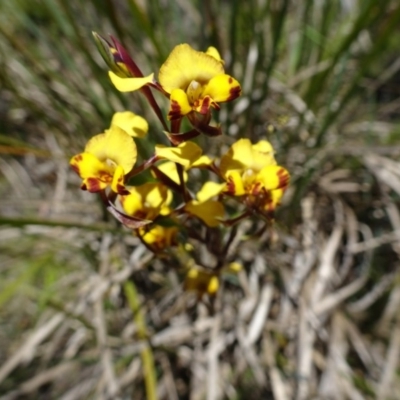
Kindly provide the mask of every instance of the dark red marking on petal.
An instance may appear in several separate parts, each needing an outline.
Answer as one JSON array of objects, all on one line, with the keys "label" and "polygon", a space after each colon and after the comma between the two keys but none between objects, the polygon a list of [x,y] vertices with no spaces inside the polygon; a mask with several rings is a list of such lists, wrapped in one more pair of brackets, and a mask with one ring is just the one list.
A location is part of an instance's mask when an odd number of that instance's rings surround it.
[{"label": "dark red marking on petal", "polygon": [[240,85],[238,86],[236,86],[230,89],[229,94],[230,94],[227,100],[225,101],[230,101],[235,99],[241,95],[241,89]]},{"label": "dark red marking on petal", "polygon": [[205,114],[207,114],[210,108],[211,104],[211,98],[208,96],[207,96],[203,99],[200,110],[199,112],[204,115]]},{"label": "dark red marking on petal", "polygon": [[227,184],[227,188],[226,192],[230,194],[234,194],[235,192],[235,185],[233,180],[232,177],[228,177]]},{"label": "dark red marking on petal", "polygon": [[251,189],[251,191],[250,191],[252,195],[257,195],[261,193],[263,188],[261,185],[261,182],[256,182]]},{"label": "dark red marking on petal", "polygon": [[174,100],[172,100],[170,104],[170,109],[168,114],[168,118],[171,120],[173,120],[178,119],[182,117],[181,110],[181,108],[178,102]]},{"label": "dark red marking on petal", "polygon": [[233,78],[231,77],[229,77],[228,83],[231,84],[233,82]]},{"label": "dark red marking on petal", "polygon": [[87,178],[85,184],[86,182],[86,187],[89,192],[99,192],[101,189],[100,185],[100,181],[99,179],[90,177],[91,178]]},{"label": "dark red marking on petal", "polygon": [[278,188],[284,188],[288,186],[290,180],[290,176],[288,172],[283,168],[282,168],[278,170],[277,175],[279,180],[279,184]]},{"label": "dark red marking on petal", "polygon": [[117,184],[117,193],[121,195],[127,195],[131,193],[125,188],[126,187],[122,184]]}]

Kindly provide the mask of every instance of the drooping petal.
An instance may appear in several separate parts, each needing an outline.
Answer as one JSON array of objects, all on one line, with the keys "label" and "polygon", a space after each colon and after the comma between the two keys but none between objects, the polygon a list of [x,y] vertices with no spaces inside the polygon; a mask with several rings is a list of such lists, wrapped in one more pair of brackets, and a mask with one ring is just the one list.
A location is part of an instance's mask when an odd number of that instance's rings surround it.
[{"label": "drooping petal", "polygon": [[103,134],[97,135],[90,139],[85,148],[85,152],[90,153],[97,157],[101,161],[121,166],[123,169],[125,174],[129,172],[135,164],[137,156],[137,151],[136,146],[131,136],[130,136],[123,130],[117,126],[113,125]]},{"label": "drooping petal", "polygon": [[224,74],[224,70],[222,64],[215,57],[203,52],[196,51],[187,44],[180,44],[173,49],[169,56],[160,69],[159,76],[159,81],[163,88],[167,93],[171,93],[173,89],[179,88],[185,91],[192,81],[196,81],[203,85],[216,75]]},{"label": "drooping petal", "polygon": [[192,107],[189,102],[187,95],[182,89],[175,89],[171,91],[170,102],[170,108],[168,114],[168,119],[171,120],[182,118],[185,114],[186,115],[192,111]]},{"label": "drooping petal", "polygon": [[155,154],[159,157],[183,165],[186,169],[190,167],[192,163],[193,163],[200,157],[202,153],[202,149],[198,145],[193,142],[188,141],[183,143],[176,147],[168,147],[161,145],[155,145]]},{"label": "drooping petal", "polygon": [[127,78],[118,76],[113,72],[109,70],[109,76],[112,82],[117,89],[122,92],[129,92],[138,90],[144,86],[153,82],[154,72],[145,77],[131,77]]},{"label": "drooping petal", "polygon": [[113,116],[111,123],[111,125],[116,125],[122,129],[132,137],[138,137],[142,138],[147,134],[149,127],[147,122],[144,118],[129,111],[125,111],[123,112],[116,112]]},{"label": "drooping petal", "polygon": [[192,201],[188,202],[185,206],[185,211],[201,219],[204,223],[210,227],[215,227],[220,224],[225,212],[223,204],[217,201],[209,200],[204,202]]},{"label": "drooping petal", "polygon": [[221,184],[215,182],[209,181],[204,184],[200,190],[196,195],[198,201],[200,202],[204,202],[219,194],[225,189],[226,185],[225,183],[221,183]]},{"label": "drooping petal", "polygon": [[232,77],[226,74],[222,74],[214,77],[208,82],[203,91],[202,96],[210,96],[214,102],[225,102],[230,101],[235,99],[241,95],[241,87],[238,81]]}]

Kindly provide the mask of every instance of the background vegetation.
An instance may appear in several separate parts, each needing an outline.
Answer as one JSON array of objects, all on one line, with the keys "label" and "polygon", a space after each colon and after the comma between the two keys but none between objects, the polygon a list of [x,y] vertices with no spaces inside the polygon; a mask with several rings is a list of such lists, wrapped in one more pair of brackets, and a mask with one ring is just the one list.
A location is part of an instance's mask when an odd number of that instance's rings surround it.
[{"label": "background vegetation", "polygon": [[[314,1],[262,0],[238,1],[88,0],[84,2],[61,0],[17,0],[0,2],[0,271],[0,399],[261,399],[400,399],[400,279],[399,270],[400,234],[400,144],[400,3],[393,0],[330,0]],[[145,147],[161,135],[159,126],[140,95],[122,95],[113,88],[92,39],[91,30],[119,38],[145,73],[156,71],[175,45],[184,41],[201,50],[213,44],[223,53],[226,69],[242,83],[243,96],[232,105],[224,106],[218,116],[226,134],[213,140],[212,149],[216,152],[240,137],[269,139],[275,146],[280,165],[288,167],[293,180],[272,229],[257,236],[245,236],[250,227],[244,223],[238,227],[236,260],[245,265],[244,271],[226,280],[213,305],[183,291],[181,267],[186,259],[158,259],[107,215],[96,197],[78,190],[79,180],[69,169],[68,159],[81,150],[87,138],[105,130],[114,111],[129,109],[148,118],[152,132]]]}]

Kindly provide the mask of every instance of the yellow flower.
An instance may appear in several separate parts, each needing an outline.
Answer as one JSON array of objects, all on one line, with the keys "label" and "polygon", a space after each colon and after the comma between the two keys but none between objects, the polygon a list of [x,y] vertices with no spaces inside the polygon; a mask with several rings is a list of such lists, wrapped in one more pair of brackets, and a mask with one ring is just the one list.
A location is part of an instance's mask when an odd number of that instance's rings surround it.
[{"label": "yellow flower", "polygon": [[182,44],[175,47],[165,62],[161,67],[159,73],[159,82],[166,93],[170,94],[170,107],[168,117],[171,120],[180,118],[194,111],[204,114],[208,114],[211,107],[219,109],[218,103],[230,101],[240,96],[241,92],[240,84],[235,79],[224,72],[223,63],[218,52],[215,48],[209,48],[207,53],[196,51],[187,44]]},{"label": "yellow flower", "polygon": [[[154,221],[160,215],[164,216],[169,214],[171,210],[168,206],[172,201],[172,192],[162,184],[150,182],[136,187],[128,187],[129,194],[119,197],[124,210],[128,215],[141,219]],[[176,241],[175,239],[178,232],[178,227],[174,226],[170,227],[166,227],[158,225],[153,225],[150,229],[147,227],[140,228],[137,232],[141,239],[155,251],[160,251],[166,247],[174,245]]]},{"label": "yellow flower", "polygon": [[206,293],[210,295],[210,296],[214,296],[218,290],[219,286],[219,278],[216,274],[205,271],[195,267],[192,267],[188,272],[185,279],[184,286],[185,290],[189,291],[193,291],[197,292],[200,297]]},{"label": "yellow flower", "polygon": [[132,137],[137,137],[142,138],[147,134],[149,127],[147,122],[144,118],[129,111],[124,111],[122,112],[116,112],[113,116],[111,123],[111,125],[115,125],[122,129]]},{"label": "yellow flower", "polygon": [[97,135],[90,139],[85,148],[84,152],[74,156],[70,161],[70,165],[74,170],[82,179],[82,183],[81,188],[90,192],[98,192],[110,185],[113,191],[120,194],[125,194],[126,190],[124,186],[124,176],[131,171],[136,161],[137,155],[137,151],[136,146],[132,138],[123,130],[117,126],[112,125],[110,129],[101,134]]},{"label": "yellow flower", "polygon": [[162,184],[150,182],[139,186],[127,188],[130,194],[126,195],[120,196],[120,201],[124,210],[128,215],[142,219],[153,220],[159,215],[167,215],[170,211],[168,206],[172,200],[172,192]]},{"label": "yellow flower", "polygon": [[168,247],[172,246],[176,244],[176,236],[178,232],[178,228],[174,226],[172,227],[167,227],[156,225],[148,231],[146,228],[141,228],[138,233],[141,237],[144,242],[149,245],[152,249],[156,251],[160,251]]},{"label": "yellow flower", "polygon": [[277,165],[274,156],[274,151],[270,143],[264,140],[260,141],[254,145],[247,139],[241,139],[233,144],[227,153],[222,157],[219,169],[222,176],[226,182],[226,186],[224,192],[236,196],[242,196],[246,195],[246,201],[248,205],[267,211],[273,211],[279,202],[289,182],[290,177],[288,171],[282,167]]}]

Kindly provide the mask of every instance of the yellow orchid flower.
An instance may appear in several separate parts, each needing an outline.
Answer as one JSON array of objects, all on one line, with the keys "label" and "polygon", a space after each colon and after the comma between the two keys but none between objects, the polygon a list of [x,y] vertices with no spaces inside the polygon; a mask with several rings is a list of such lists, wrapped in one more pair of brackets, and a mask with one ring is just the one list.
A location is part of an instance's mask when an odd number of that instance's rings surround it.
[{"label": "yellow orchid flower", "polygon": [[170,246],[176,245],[176,236],[178,232],[178,228],[174,226],[172,227],[165,227],[160,225],[156,225],[148,231],[146,228],[141,228],[138,233],[141,237],[143,241],[156,251],[161,251],[167,247],[172,247]]},{"label": "yellow orchid flower", "polygon": [[[160,215],[164,216],[169,214],[171,210],[168,206],[172,201],[172,192],[162,184],[150,182],[136,187],[128,187],[129,195],[119,196],[122,207],[127,214],[134,217],[154,221]],[[149,245],[154,251],[162,251],[165,247],[174,245],[176,241],[175,239],[178,232],[178,227],[174,226],[170,227],[166,227],[154,224],[151,228],[145,227],[138,229],[137,233],[145,243]]]},{"label": "yellow orchid flower", "polygon": [[200,52],[195,50],[187,44],[181,44],[176,46],[160,69],[158,78],[160,84],[166,93],[170,94],[170,107],[168,117],[171,120],[180,118],[194,111],[204,114],[208,114],[211,107],[219,109],[218,103],[230,101],[241,95],[241,87],[237,80],[225,73],[222,60],[218,52],[215,48],[210,48],[205,52]]},{"label": "yellow orchid flower", "polygon": [[120,196],[120,201],[124,210],[128,215],[142,219],[153,220],[159,215],[167,215],[170,211],[168,206],[172,200],[172,194],[170,190],[162,184],[150,182],[136,187],[128,187],[129,194]]},{"label": "yellow orchid flower", "polygon": [[273,148],[268,141],[262,140],[255,144],[252,144],[249,139],[241,139],[232,145],[228,152],[221,158],[220,167],[220,173],[227,183],[224,192],[236,196],[247,196],[246,200],[247,204],[268,211],[273,211],[279,202],[289,182],[290,177],[288,171],[276,163]]},{"label": "yellow orchid flower", "polygon": [[149,126],[146,120],[142,116],[137,115],[130,111],[124,111],[122,112],[118,112],[114,113],[111,123],[111,125],[115,125],[122,129],[132,137],[136,137],[143,138],[147,133],[149,129]]},{"label": "yellow orchid flower", "polygon": [[120,194],[125,194],[126,190],[124,186],[124,176],[132,170],[137,158],[137,151],[136,146],[132,138],[124,130],[113,124],[110,129],[101,134],[97,135],[90,139],[85,148],[84,152],[74,156],[70,161],[70,164],[73,169],[82,179],[82,183],[81,188],[90,192],[98,192],[104,189],[110,185],[113,191]]}]

